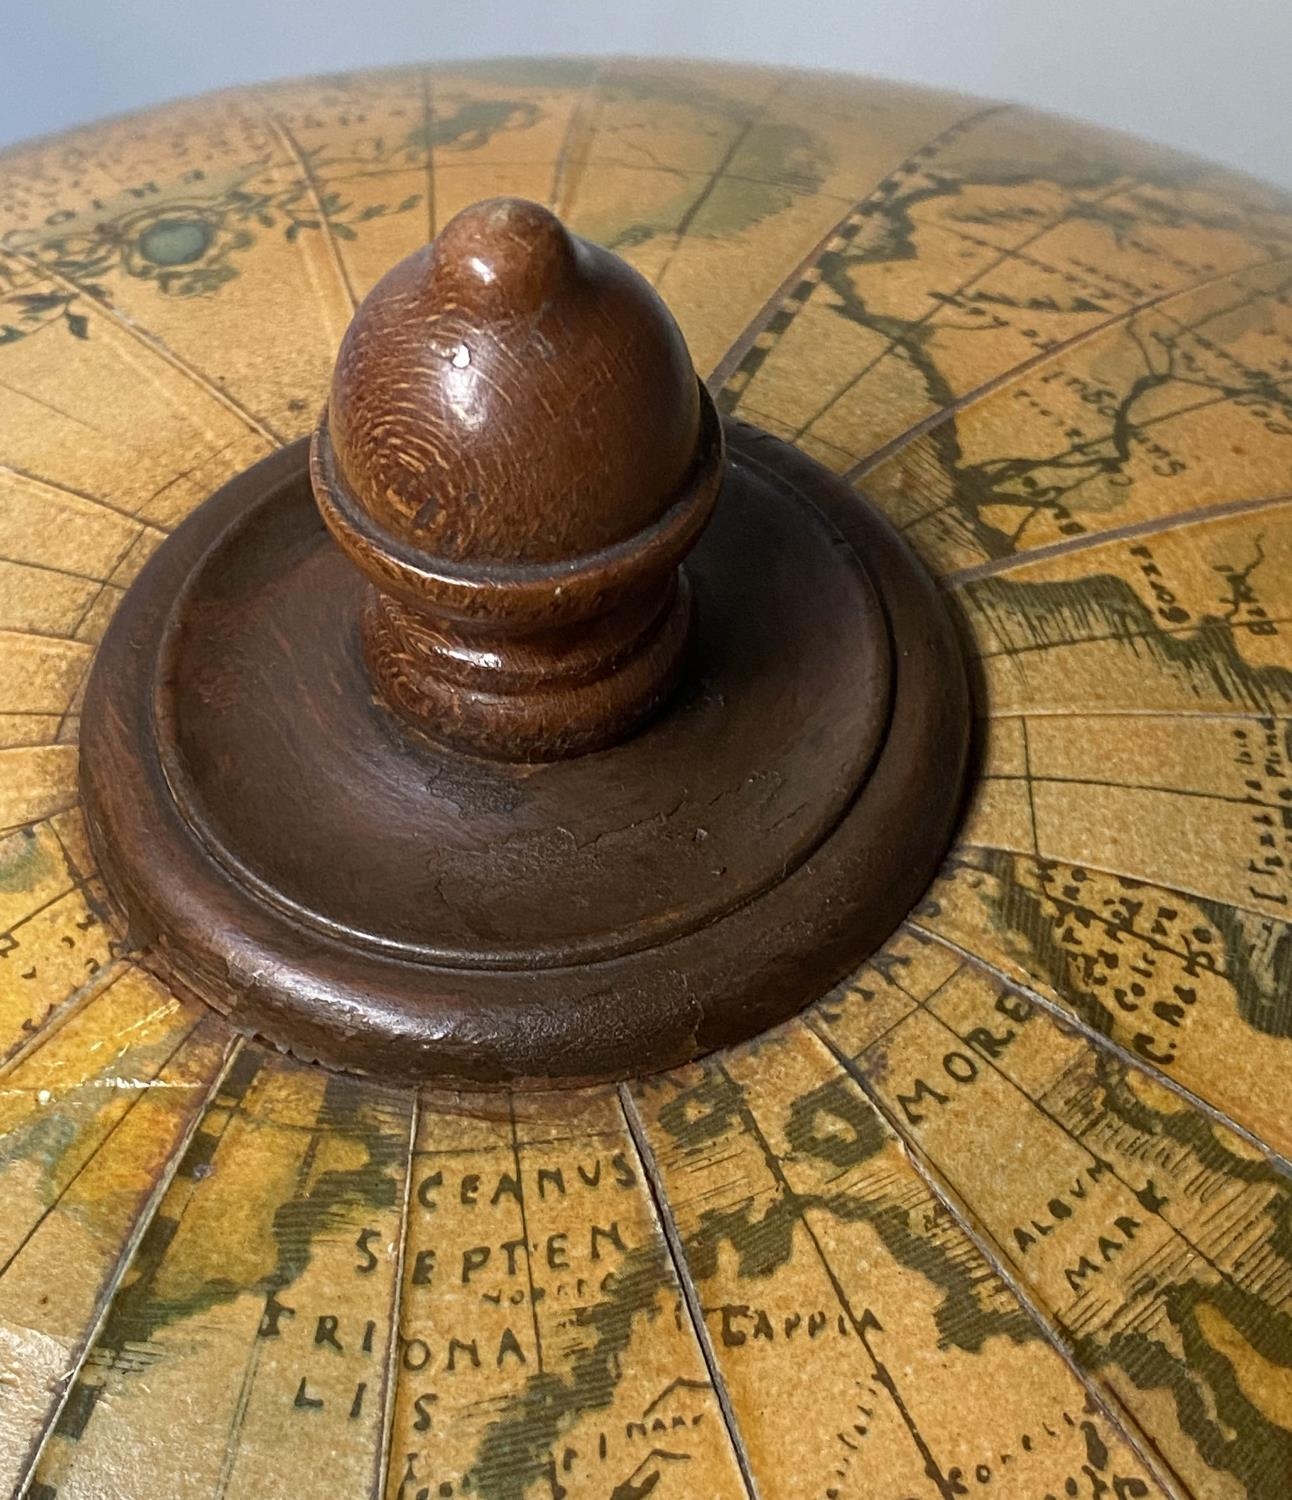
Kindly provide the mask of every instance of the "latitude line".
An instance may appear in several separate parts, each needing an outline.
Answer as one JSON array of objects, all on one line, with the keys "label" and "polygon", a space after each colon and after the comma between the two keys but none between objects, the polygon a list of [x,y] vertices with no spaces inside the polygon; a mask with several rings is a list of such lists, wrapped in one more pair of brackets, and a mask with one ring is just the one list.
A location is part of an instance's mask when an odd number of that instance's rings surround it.
[{"label": "latitude line", "polygon": [[1095,1047],[1107,1053],[1125,1066],[1137,1070],[1179,1097],[1190,1107],[1252,1146],[1281,1173],[1292,1178],[1292,1159],[1276,1150],[1219,1106],[1183,1084],[1159,1065],[1137,1055],[1129,1048],[1085,1019],[1074,1006],[1070,1009],[1023,979],[1011,974],[988,959],[909,917],[903,925],[913,933],[935,943],[1014,990],[1044,1011],[1062,1026],[1077,1030]]},{"label": "latitude line", "polygon": [[56,405],[20,388],[0,380],[0,388],[30,402],[96,434],[99,430],[92,424],[84,420]]},{"label": "latitude line", "polygon": [[[1085,635],[1061,637],[1051,640],[1037,640],[984,652],[973,652],[977,661],[1010,660],[1036,652],[1112,642],[1127,644],[1156,637],[1174,638],[1194,634],[1198,629],[1197,623],[1175,626],[1153,626],[1131,631],[1109,631]],[[1246,627],[1215,616],[1204,616],[1210,623],[1233,636]],[[1292,623],[1292,615],[1266,615],[1265,620],[1276,625]]]},{"label": "latitude line", "polygon": [[[136,1107],[150,1092],[149,1087],[136,1087],[120,1116],[95,1145],[53,1198],[45,1204],[34,1222],[23,1235],[16,1246],[0,1264],[0,1282],[51,1215],[120,1129]],[[150,1084],[162,1074],[190,1039],[201,1019],[200,1015],[192,1019],[177,1042],[158,1063],[148,1080]]]},{"label": "latitude line", "polygon": [[[7,937],[16,935],[32,920],[81,887],[70,869],[67,873],[68,884],[62,887],[53,895],[27,911],[15,922],[2,930],[0,936]],[[44,825],[52,825],[52,818],[47,817],[27,826],[34,828]]]},{"label": "latitude line", "polygon": [[129,954],[111,957],[83,982],[50,1006],[31,1034],[7,1056],[0,1060],[0,1078],[7,1077],[15,1068],[40,1049],[78,1012],[136,969],[137,965]]},{"label": "latitude line", "polygon": [[[909,1018],[913,1011],[907,1010],[886,1025],[881,1030],[870,1035],[865,1044],[865,1049],[875,1046],[886,1038]],[[830,1024],[828,1020],[820,1021],[819,1016],[820,1007],[825,1003],[824,998],[802,1013],[803,1022],[815,1030],[817,1024]],[[910,1001],[912,1006],[918,1006],[919,1000],[895,978],[890,978],[879,971],[875,971],[883,978],[887,978],[896,990]],[[868,962],[859,973],[871,966]],[[849,997],[845,994],[842,1001],[846,1002]],[[954,977],[956,970],[949,978]]]},{"label": "latitude line", "polygon": [[[79,806],[79,799],[74,792],[71,800],[49,809],[38,819],[33,820],[29,819],[0,827],[0,837],[24,830],[36,823],[46,821],[66,813]],[[70,744],[54,742],[54,743],[33,747],[40,749],[56,749],[74,751],[76,747]]]},{"label": "latitude line", "polygon": [[[939,980],[926,996],[915,995],[914,990],[908,990],[897,977],[895,964],[893,974],[887,974],[881,969],[875,969],[876,974],[905,996],[912,1005],[921,1005],[941,994],[953,980],[957,980],[966,968],[962,963],[958,963],[945,980]],[[894,1031],[912,1015],[907,1010],[905,1016],[900,1016],[875,1037],[871,1038],[861,1050],[864,1052],[874,1046],[876,1042],[887,1036],[889,1032]],[[872,963],[867,962],[872,969]]]},{"label": "latitude line", "polygon": [[[1284,911],[1264,910],[1245,901],[1175,885],[1167,885],[1152,876],[1137,875],[1086,859],[1070,860],[1062,854],[1042,853],[978,841],[963,841],[956,846],[958,850],[1005,854],[1020,854],[1030,858],[1077,865],[1082,869],[1110,876],[1119,881],[1137,881],[1190,899],[1211,902],[1267,920],[1288,924],[1289,919]],[[1292,903],[1284,910],[1292,912]]]},{"label": "latitude line", "polygon": [[984,722],[990,723],[1025,716],[1033,718],[1086,718],[1119,717],[1171,718],[1192,720],[1286,723],[1292,720],[1292,713],[1288,712],[1232,709],[1224,711],[1184,708],[1175,709],[1125,708],[1093,705],[1088,709],[1048,709],[1044,708],[1006,709],[998,713],[981,716]]},{"label": "latitude line", "polygon": [[[39,488],[46,489],[57,495],[76,500],[164,536],[168,534],[167,529],[143,518],[138,514],[105,498],[31,472],[12,464],[0,462],[0,476],[7,476]],[[142,501],[141,505],[149,503],[156,495]]]},{"label": "latitude line", "polygon": [[[781,189],[801,200],[818,201],[846,206],[850,212],[855,208],[854,200],[848,194],[801,186],[783,177],[760,176],[745,172],[723,172],[721,181],[758,187]],[[636,161],[610,156],[600,156],[598,165],[620,171],[647,174],[662,174],[686,183],[692,180],[702,181],[712,176],[709,171],[670,164],[665,165],[652,161]]]},{"label": "latitude line", "polygon": [[[1168,373],[1159,376],[1148,365],[1149,375],[1137,377],[1125,402],[1127,409],[1145,392],[1172,385],[1207,390],[1213,394],[1163,413],[1131,424],[1128,419],[1125,426],[1138,436],[1162,424],[1174,422],[1197,411],[1229,404],[1239,397],[1250,393],[1238,388],[1213,384]],[[1095,453],[1101,448],[1118,443],[1116,423],[1113,430],[1046,455],[1040,461],[1053,466],[1061,465],[1064,460]],[[897,529],[903,533],[939,515],[955,509],[955,500],[947,500],[902,522]],[[1285,399],[1280,388],[1292,383],[1292,375],[1270,384],[1270,388],[1280,393],[1272,400],[1282,403]],[[1012,537],[1016,542],[1033,518],[1037,507],[1017,525]],[[1071,494],[1097,476],[1089,473],[1078,480],[1065,494]],[[1181,334],[1194,334],[1195,330],[1181,324],[1169,314],[1162,314],[1180,328]],[[1129,437],[1126,441],[1127,452],[1119,455],[1124,459],[1129,458]],[[1131,338],[1140,343],[1133,329],[1129,330]],[[1007,556],[1028,555],[1024,553],[1014,553]],[[1250,371],[1255,376],[1265,372]]]},{"label": "latitude line", "polygon": [[[1179,787],[1132,781],[1117,781],[1093,777],[1087,777],[1031,772],[1030,767],[1021,773],[985,772],[981,779],[985,781],[1010,782],[1022,780],[1031,783],[1100,788],[1113,791],[1143,792],[1199,799],[1224,804],[1278,812],[1285,809],[1287,805],[1262,800],[1254,796],[1220,793],[1197,788]],[[1025,765],[1027,764],[1026,729],[1026,714],[1016,715],[1023,723]],[[1036,858],[1043,858],[1038,847],[1031,851]]]},{"label": "latitude line", "polygon": [[1103,321],[1024,360],[968,391],[936,412],[930,414],[883,444],[844,473],[846,482],[856,484],[914,441],[955,418],[964,410],[1013,383],[1018,379],[1147,312],[1154,311],[1177,299],[1192,296],[1222,282],[1244,276],[1263,269],[1292,265],[1292,254],[1254,261],[1245,266],[1218,273],[1122,310]]},{"label": "latitude line", "polygon": [[54,641],[73,646],[88,647],[88,643],[78,640],[74,637],[54,631],[28,625],[23,626],[0,627],[0,636],[12,640],[25,639],[39,641]]},{"label": "latitude line", "polygon": [[[973,1051],[986,1067],[1042,1115],[1069,1141],[1094,1162],[1103,1160],[1096,1151],[1071,1130],[1049,1107],[1031,1093],[1006,1070],[998,1066],[993,1058],[986,1055],[939,1014],[926,1006],[922,1006],[929,1018],[949,1035]],[[1163,1224],[1171,1236],[1180,1241],[1217,1276],[1235,1290],[1246,1296],[1256,1296],[1234,1278],[1233,1274],[1216,1263],[1208,1253],[1200,1248],[1187,1233],[1162,1214],[1154,1212],[1151,1216]],[[1110,1161],[1107,1165],[1114,1179],[1134,1198],[1138,1197],[1137,1190],[1125,1178],[1115,1163]],[[1076,1299],[1070,1306],[1075,1314],[1082,1294],[1077,1294]],[[1151,1252],[1154,1256],[1162,1254],[1162,1250]]]},{"label": "latitude line", "polygon": [[159,338],[136,323],[109,302],[93,296],[77,281],[10,247],[0,245],[0,253],[17,260],[29,270],[61,287],[87,299],[97,311],[168,366],[197,385],[205,394],[241,420],[254,432],[276,448],[285,445],[286,439],[269,425],[258,418],[208,376],[173,351]]},{"label": "latitude line", "polygon": [[[1001,248],[982,241],[996,252],[995,258],[953,288],[936,291],[933,305],[913,321],[904,325],[901,336],[892,338],[815,413],[795,431],[790,440],[796,442],[801,438],[885,359],[910,344],[915,330],[924,329],[947,308],[946,300],[961,294],[983,278],[999,270],[1028,247],[1069,222],[1084,208],[1099,203],[1126,190],[1128,180],[1120,177],[1114,186],[1089,199],[1083,198],[1027,235],[1015,246]],[[851,471],[847,471],[845,480],[851,479]]]},{"label": "latitude line", "polygon": [[[910,1002],[912,1009],[905,1010],[880,1030],[869,1035],[857,1055],[876,1047],[906,1022],[923,1003],[920,997],[904,985],[895,973],[889,974],[875,967],[868,959],[858,972],[858,976],[869,968]],[[842,1058],[846,1050],[827,1035],[835,1022],[821,1013],[826,1002],[824,998],[800,1013],[801,1023]],[[930,996],[936,995],[964,972],[967,961],[962,958],[955,968],[936,985]],[[846,1003],[850,996],[845,994],[840,1003]]]},{"label": "latitude line", "polygon": [[[0,552],[0,564],[7,564],[18,568],[29,569],[52,574],[78,582],[99,585],[106,583],[108,579],[97,575],[27,558],[15,557]],[[124,551],[115,554],[109,571],[118,566],[124,556]],[[126,544],[126,551],[132,546],[137,537],[132,537]],[[75,639],[73,635],[66,639]]]},{"label": "latitude line", "polygon": [[956,588],[1017,569],[1028,564],[1084,551],[1119,541],[1164,534],[1199,524],[1278,508],[1292,502],[1292,491],[1248,499],[1219,502],[1123,525],[1103,531],[1088,533],[972,565],[941,577],[938,585],[944,589]]}]

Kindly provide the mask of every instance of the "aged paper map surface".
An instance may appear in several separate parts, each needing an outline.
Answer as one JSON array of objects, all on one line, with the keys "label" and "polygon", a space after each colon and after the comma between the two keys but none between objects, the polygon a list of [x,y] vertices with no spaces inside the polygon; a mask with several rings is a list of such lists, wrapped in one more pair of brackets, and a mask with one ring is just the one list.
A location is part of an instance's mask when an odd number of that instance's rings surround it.
[{"label": "aged paper map surface", "polygon": [[[820,75],[641,62],[548,61],[393,71],[235,91],[43,140],[0,157],[0,1490],[41,1500],[364,1497],[392,1500],[848,1500],[1288,1500],[1292,1467],[1292,201],[1243,178],[1078,125],[949,95]],[[268,1052],[149,978],[108,914],[78,817],[78,704],[97,638],[151,549],[221,482],[313,425],[341,333],[367,287],[467,202],[504,191],[535,198],[636,264],[669,301],[722,408],[800,444],[883,509],[942,584],[961,627],[978,706],[976,789],[959,839],[933,889],[879,956],[789,1026],[677,1074],[565,1096],[464,1098],[327,1075]]]}]

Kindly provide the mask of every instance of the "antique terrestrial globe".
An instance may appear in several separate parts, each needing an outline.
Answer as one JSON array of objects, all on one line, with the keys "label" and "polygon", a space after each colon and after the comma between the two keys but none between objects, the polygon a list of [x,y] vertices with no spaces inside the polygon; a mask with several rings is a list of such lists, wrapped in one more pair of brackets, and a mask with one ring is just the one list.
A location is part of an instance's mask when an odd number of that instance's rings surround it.
[{"label": "antique terrestrial globe", "polygon": [[1011,106],[846,77],[693,64],[545,60],[402,69],[232,91],[41,140],[0,155],[0,1123],[0,1491],[39,1500],[451,1500],[790,1500],[1288,1500],[1292,1455],[1292,198],[1220,168]]}]

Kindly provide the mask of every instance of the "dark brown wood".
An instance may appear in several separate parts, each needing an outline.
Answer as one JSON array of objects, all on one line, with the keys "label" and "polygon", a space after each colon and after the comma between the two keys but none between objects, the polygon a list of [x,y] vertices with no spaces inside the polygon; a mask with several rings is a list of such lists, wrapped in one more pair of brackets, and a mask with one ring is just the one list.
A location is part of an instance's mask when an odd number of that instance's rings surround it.
[{"label": "dark brown wood", "polygon": [[677,683],[693,619],[692,592],[679,564],[709,519],[722,475],[722,429],[673,319],[648,283],[617,257],[568,233],[550,211],[521,199],[496,199],[465,209],[427,246],[388,272],[361,305],[341,345],[328,405],[315,436],[312,471],[318,505],[334,537],[369,579],[362,626],[366,658],[381,696],[405,721],[438,740],[506,760],[537,761],[584,753],[622,740],[656,712]]},{"label": "dark brown wood", "polygon": [[929,881],[953,831],[970,722],[966,682],[949,617],[920,566],[866,500],[804,455],[756,429],[720,422],[671,319],[643,280],[531,204],[478,204],[377,285],[345,337],[328,410],[315,435],[249,470],[204,503],[155,554],[112,619],[91,678],[82,721],[82,789],[93,848],[148,965],[282,1048],[336,1068],[457,1084],[573,1084],[666,1068],[784,1019],[845,975],[887,938]]},{"label": "dark brown wood", "polygon": [[[555,969],[621,954],[699,926],[760,893],[817,846],[843,814],[877,747],[887,719],[890,665],[879,603],[868,577],[814,510],[788,495],[774,500],[738,466],[693,563],[700,614],[694,651],[673,708],[641,734],[599,754],[531,767],[498,766],[407,735],[371,699],[353,641],[363,583],[320,526],[306,486],[287,486],[266,504],[257,496],[186,583],[179,618],[202,626],[171,628],[160,638],[156,697],[159,749],[169,791],[208,846],[279,902],[333,932],[348,933],[419,963]],[[836,621],[852,624],[854,648],[842,659],[835,651]],[[815,577],[815,599],[806,614],[799,584],[805,568]]]},{"label": "dark brown wood", "polygon": [[254,1032],[303,1057],[386,1077],[477,1085],[575,1083],[652,1071],[761,1031],[820,994],[876,948],[920,896],[948,843],[958,806],[969,720],[966,684],[951,624],[931,583],[886,523],[854,492],[778,439],[730,426],[728,476],[712,523],[691,555],[698,611],[694,646],[674,700],[638,736],[599,754],[534,766],[484,761],[405,732],[372,697],[357,642],[362,580],[330,543],[311,504],[303,443],[282,451],[214,496],[156,554],[116,614],[92,677],[83,723],[82,779],[91,836],[107,880],[151,966]]}]

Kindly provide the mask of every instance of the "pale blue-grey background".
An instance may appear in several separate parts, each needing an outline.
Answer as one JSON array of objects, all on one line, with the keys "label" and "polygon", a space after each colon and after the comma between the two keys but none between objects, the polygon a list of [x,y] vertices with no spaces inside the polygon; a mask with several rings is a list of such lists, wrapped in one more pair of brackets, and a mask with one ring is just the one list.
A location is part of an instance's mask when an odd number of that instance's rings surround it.
[{"label": "pale blue-grey background", "polygon": [[426,58],[553,52],[624,52],[747,59],[875,73],[1028,102],[1123,128],[1248,169],[1292,188],[1292,0],[474,0],[0,0],[0,144],[183,94],[240,82]]}]

